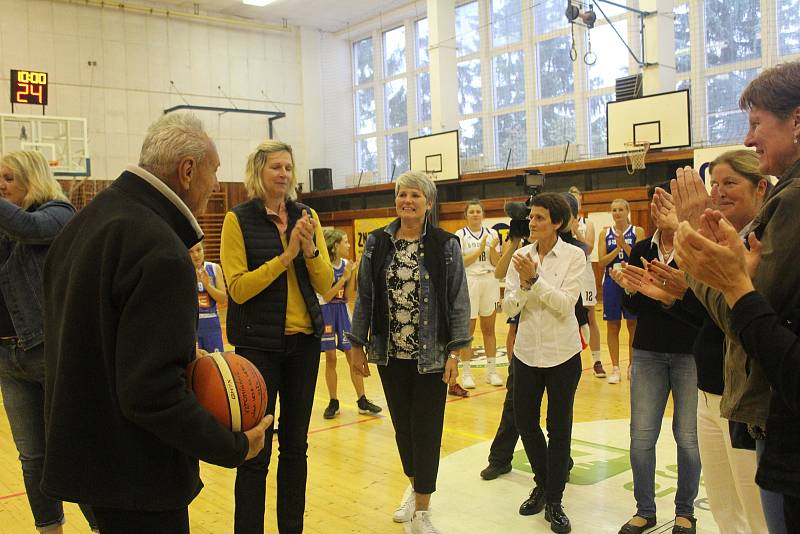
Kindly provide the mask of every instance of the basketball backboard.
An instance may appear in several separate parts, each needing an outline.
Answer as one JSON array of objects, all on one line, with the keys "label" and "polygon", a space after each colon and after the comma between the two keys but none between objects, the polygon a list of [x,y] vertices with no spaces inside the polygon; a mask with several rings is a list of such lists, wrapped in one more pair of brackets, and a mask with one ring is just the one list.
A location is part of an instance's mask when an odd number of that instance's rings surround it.
[{"label": "basketball backboard", "polygon": [[682,90],[645,96],[640,98],[608,102],[606,115],[607,135],[607,154],[621,154],[626,152],[625,143],[649,143],[650,149],[658,149],[675,148],[691,146],[691,131],[689,90]]},{"label": "basketball backboard", "polygon": [[56,176],[90,176],[91,170],[88,147],[87,122],[85,118],[13,114],[0,114],[0,153],[4,154],[8,152],[20,150],[39,150],[49,162]]},{"label": "basketball backboard", "polygon": [[435,134],[417,137],[409,139],[410,170],[427,172],[434,181],[459,179],[460,169],[458,135],[458,129]]}]

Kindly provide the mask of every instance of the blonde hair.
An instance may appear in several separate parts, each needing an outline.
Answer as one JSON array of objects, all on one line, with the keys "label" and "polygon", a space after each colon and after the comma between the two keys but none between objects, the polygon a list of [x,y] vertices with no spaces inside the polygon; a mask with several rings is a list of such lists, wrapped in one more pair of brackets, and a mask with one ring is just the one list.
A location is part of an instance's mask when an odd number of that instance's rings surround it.
[{"label": "blonde hair", "polygon": [[620,204],[624,206],[626,210],[630,213],[630,206],[627,200],[620,198],[616,198],[618,199],[614,199],[611,203],[611,208],[615,204]]},{"label": "blonde hair", "polygon": [[759,158],[755,151],[742,149],[725,152],[710,163],[708,169],[709,173],[713,173],[714,168],[721,164],[726,164],[730,166],[733,171],[747,179],[754,187],[758,187],[759,183],[763,180],[768,180],[759,170]]},{"label": "blonde hair", "polygon": [[335,249],[338,244],[344,239],[345,233],[339,229],[325,228],[323,232],[327,248],[330,258],[334,258],[335,254]]},{"label": "blonde hair", "polygon": [[8,167],[14,177],[26,191],[22,206],[25,210],[32,205],[54,200],[68,201],[62,190],[60,185],[55,178],[47,161],[39,151],[16,151],[5,154],[0,160],[0,166]]},{"label": "blonde hair", "polygon": [[281,141],[271,140],[265,140],[259,144],[254,152],[249,155],[246,166],[244,184],[247,192],[250,198],[256,198],[265,199],[266,195],[262,179],[262,173],[267,161],[269,155],[278,152],[288,152],[292,161],[292,171],[285,199],[296,199],[296,191],[297,181],[294,158],[292,148],[290,145]]},{"label": "blonde hair", "polygon": [[419,171],[406,171],[397,178],[395,186],[395,196],[402,187],[420,190],[431,205],[435,204],[436,196],[436,187],[434,183],[426,173]]}]

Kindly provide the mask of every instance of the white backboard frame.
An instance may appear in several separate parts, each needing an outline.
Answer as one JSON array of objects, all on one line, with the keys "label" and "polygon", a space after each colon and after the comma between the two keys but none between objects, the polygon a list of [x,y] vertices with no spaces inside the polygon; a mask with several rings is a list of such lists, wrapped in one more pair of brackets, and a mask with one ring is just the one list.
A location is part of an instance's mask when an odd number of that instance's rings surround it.
[{"label": "white backboard frame", "polygon": [[626,153],[625,142],[650,142],[650,149],[682,148],[692,146],[689,89],[644,96],[640,98],[606,102],[607,153],[610,155]]},{"label": "white backboard frame", "polygon": [[459,139],[458,129],[409,139],[409,150],[410,170],[425,172],[429,174],[434,181],[457,180],[460,176]]}]

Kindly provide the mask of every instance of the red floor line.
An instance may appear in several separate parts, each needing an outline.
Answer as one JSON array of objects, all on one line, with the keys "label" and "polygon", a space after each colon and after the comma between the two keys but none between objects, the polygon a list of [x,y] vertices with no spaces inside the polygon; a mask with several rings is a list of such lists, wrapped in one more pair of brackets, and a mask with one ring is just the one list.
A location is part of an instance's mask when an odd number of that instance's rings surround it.
[{"label": "red floor line", "polygon": [[312,434],[327,431],[350,426],[361,424],[366,422],[377,421],[385,419],[385,416],[376,416],[355,421],[332,426],[309,430],[308,434]]},{"label": "red floor line", "polygon": [[21,496],[26,495],[26,492],[22,491],[24,492],[19,492],[6,495],[2,496],[0,496],[0,500],[4,500],[12,498]]}]

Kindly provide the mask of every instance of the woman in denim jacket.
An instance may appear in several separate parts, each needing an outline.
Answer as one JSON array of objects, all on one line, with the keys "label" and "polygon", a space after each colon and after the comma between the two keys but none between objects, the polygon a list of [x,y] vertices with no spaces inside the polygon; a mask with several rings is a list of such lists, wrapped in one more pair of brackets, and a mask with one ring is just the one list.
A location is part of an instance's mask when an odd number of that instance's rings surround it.
[{"label": "woman in denim jacket", "polygon": [[[43,156],[34,150],[7,153],[0,161],[0,287],[0,387],[13,438],[20,456],[26,492],[37,529],[57,534],[61,532],[64,519],[62,503],[44,495],[40,489],[45,446],[44,397],[45,369],[44,365],[43,300],[42,272],[50,244],[76,211],[67,200]],[[84,512],[94,530],[94,520],[87,508]]]},{"label": "woman in denim jacket", "polygon": [[377,364],[396,435],[396,440],[404,471],[409,478],[413,491],[407,492],[393,516],[395,522],[412,522],[413,533],[439,533],[432,524],[428,509],[431,495],[435,490],[439,459],[447,386],[455,383],[458,373],[458,356],[453,351],[469,346],[471,339],[468,333],[470,306],[465,272],[459,242],[456,236],[427,223],[427,216],[435,201],[436,189],[432,181],[422,172],[409,171],[397,178],[395,206],[399,219],[369,234],[359,268],[358,291],[351,331],[348,335],[353,347],[352,364],[356,372],[365,377],[371,375],[366,361]]}]

